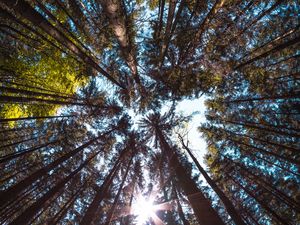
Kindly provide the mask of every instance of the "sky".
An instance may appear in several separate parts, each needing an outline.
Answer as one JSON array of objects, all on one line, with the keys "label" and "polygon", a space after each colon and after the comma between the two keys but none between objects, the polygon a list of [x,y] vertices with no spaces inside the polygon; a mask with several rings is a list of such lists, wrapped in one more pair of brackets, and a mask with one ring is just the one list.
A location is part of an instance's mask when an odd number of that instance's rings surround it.
[{"label": "sky", "polygon": [[189,100],[184,100],[178,103],[177,107],[176,108],[176,112],[181,113],[185,116],[187,116],[195,112],[198,112],[198,114],[194,115],[191,121],[189,122],[187,130],[189,130],[188,134],[189,146],[192,150],[194,154],[201,164],[203,164],[203,157],[206,152],[207,145],[205,140],[202,138],[201,134],[198,130],[197,128],[199,127],[201,123],[205,123],[206,121],[205,114],[206,108],[204,104],[206,98],[204,96],[197,99]]},{"label": "sky", "polygon": [[[189,147],[192,151],[195,156],[201,164],[205,167],[203,164],[203,157],[206,152],[207,145],[205,140],[202,138],[201,134],[198,130],[199,124],[206,122],[205,114],[206,108],[204,103],[207,98],[204,96],[197,99],[189,100],[188,99],[178,102],[176,108],[176,113],[184,116],[188,116],[192,114],[197,112],[188,124],[187,127],[188,134],[186,138],[188,138],[189,142]],[[133,128],[138,130],[138,122],[142,119],[143,115],[135,113],[133,109],[129,109],[127,112],[131,118],[133,122]],[[166,104],[161,110],[161,115],[169,111],[170,105]],[[181,145],[178,141],[178,145],[181,146]]]}]

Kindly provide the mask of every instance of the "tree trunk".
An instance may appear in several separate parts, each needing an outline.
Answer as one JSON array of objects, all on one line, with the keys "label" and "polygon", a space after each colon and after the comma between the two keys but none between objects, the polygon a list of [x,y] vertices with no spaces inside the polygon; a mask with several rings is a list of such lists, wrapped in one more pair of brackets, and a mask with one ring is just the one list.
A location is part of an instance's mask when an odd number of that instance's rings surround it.
[{"label": "tree trunk", "polygon": [[233,124],[240,125],[242,126],[256,129],[270,132],[279,134],[285,136],[291,137],[300,138],[300,135],[296,134],[293,134],[282,131],[279,131],[272,129],[259,126],[248,123],[238,122],[240,121],[225,120],[224,122]]},{"label": "tree trunk", "polygon": [[94,154],[89,158],[82,163],[79,167],[62,180],[60,181],[52,188],[45,194],[40,198],[36,200],[33,204],[24,211],[15,219],[9,224],[13,225],[28,224],[33,217],[43,208],[44,204],[56,195],[73,177],[79,172],[95,157],[102,151],[100,150]]},{"label": "tree trunk", "polygon": [[183,138],[179,135],[179,137],[181,141],[183,147],[188,153],[196,165],[200,172],[204,177],[207,182],[214,191],[218,196],[224,205],[228,213],[236,225],[246,225],[243,220],[240,216],[239,212],[237,212],[231,201],[228,198],[223,192],[209,176],[192,153],[190,149],[185,145]]},{"label": "tree trunk", "polygon": [[202,225],[224,225],[222,220],[212,207],[208,199],[204,196],[202,192],[197,186],[180,162],[177,152],[171,149],[159,127],[155,128],[159,141],[160,145],[163,151],[167,156],[169,160],[170,169],[174,170],[181,186],[185,193],[194,211],[196,218],[197,216],[198,222]]},{"label": "tree trunk", "polygon": [[80,223],[78,224],[83,225],[88,225],[92,224],[95,218],[95,214],[99,211],[100,204],[106,195],[110,186],[120,167],[121,162],[123,159],[124,155],[127,151],[127,149],[124,149],[121,153],[119,157],[114,166],[106,177],[104,181],[97,191],[95,196],[90,204],[87,209]]},{"label": "tree trunk", "polygon": [[121,1],[107,0],[101,0],[101,4],[105,13],[109,19],[110,23],[110,25],[120,45],[123,56],[127,64],[131,71],[133,77],[136,83],[140,86],[141,86],[141,82],[139,76],[138,76],[136,56],[135,57],[134,47],[132,43],[131,42],[127,27],[126,18],[127,17],[126,12],[124,7],[122,6]]},{"label": "tree trunk", "polygon": [[112,77],[103,69],[89,56],[68,39],[65,35],[52,25],[39,13],[29,4],[23,0],[14,1],[8,0],[1,1],[8,7],[16,11],[24,18],[28,20],[48,34],[71,51],[85,62],[90,65],[94,68],[109,80],[121,88],[125,88],[121,84]]},{"label": "tree trunk", "polygon": [[173,184],[173,189],[177,205],[178,210],[178,214],[183,224],[184,225],[190,225],[189,221],[186,219],[181,205],[179,197],[177,191],[177,189],[174,183]]},{"label": "tree trunk", "polygon": [[3,118],[5,119],[0,118],[0,123],[4,123],[14,121],[20,121],[29,120],[46,119],[50,119],[63,118],[67,118],[74,117],[77,115],[64,115],[60,116],[39,116],[29,117],[13,118]]},{"label": "tree trunk", "polygon": [[238,70],[245,66],[250,64],[251,63],[256,61],[267,56],[272,53],[283,50],[284,49],[295,44],[299,43],[300,41],[300,36],[296,36],[296,37],[283,43],[278,45],[272,49],[265,52],[245,62],[240,64],[234,68],[234,70]]},{"label": "tree trunk", "polygon": [[242,185],[241,185],[239,181],[238,181],[234,178],[231,176],[230,175],[230,179],[240,188],[244,191],[250,196],[256,200],[267,212],[279,222],[282,224],[290,225],[290,223],[289,223],[283,219],[275,212],[263,201],[262,201],[255,196],[252,192]]},{"label": "tree trunk", "polygon": [[170,0],[169,3],[169,7],[168,11],[167,22],[164,35],[164,39],[163,44],[161,48],[160,55],[160,59],[161,59],[158,67],[161,68],[162,64],[163,66],[164,59],[169,43],[171,37],[171,33],[173,21],[176,5],[176,1],[174,0]]},{"label": "tree trunk", "polygon": [[111,208],[108,213],[105,225],[109,225],[111,222],[113,218],[114,212],[119,200],[120,195],[123,189],[123,187],[128,175],[129,169],[131,165],[132,161],[134,157],[134,153],[133,153],[129,161],[124,175],[122,179],[122,181],[119,188],[114,200],[113,204]]},{"label": "tree trunk", "polygon": [[52,144],[54,144],[58,141],[56,140],[57,141],[53,141],[46,143],[42,144],[38,146],[33,147],[28,149],[19,151],[14,153],[8,154],[3,157],[0,157],[0,164],[3,163],[7,162],[14,159],[22,156],[26,154],[40,149],[48,146]]},{"label": "tree trunk", "polygon": [[[45,97],[60,98],[65,100],[70,99],[75,100],[79,100],[79,99],[72,97],[68,96],[64,96],[56,94],[51,94],[29,90],[21,89],[12,87],[0,86],[0,91],[3,91],[2,94],[6,92],[12,93],[23,94],[36,97],[41,97],[41,96]],[[9,82],[8,82],[6,83],[11,83]]]},{"label": "tree trunk", "polygon": [[4,205],[12,200],[25,189],[29,186],[34,182],[43,176],[45,176],[48,172],[52,170],[65,161],[69,159],[79,152],[92,144],[96,141],[101,138],[105,135],[109,134],[112,130],[111,130],[98,137],[91,140],[86,143],[55,160],[49,164],[42,168],[38,170],[13,186],[6,190],[0,192],[0,202]]}]

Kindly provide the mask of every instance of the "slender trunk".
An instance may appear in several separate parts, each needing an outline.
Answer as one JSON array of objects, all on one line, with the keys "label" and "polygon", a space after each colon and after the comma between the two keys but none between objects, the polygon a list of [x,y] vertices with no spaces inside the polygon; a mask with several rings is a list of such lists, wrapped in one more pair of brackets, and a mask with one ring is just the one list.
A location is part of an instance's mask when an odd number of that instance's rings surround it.
[{"label": "slender trunk", "polygon": [[40,198],[36,200],[33,204],[24,211],[15,219],[9,224],[13,225],[26,224],[43,208],[44,204],[52,198],[76,175],[93,159],[101,152],[101,151],[102,150],[98,151],[89,158],[82,163],[79,167],[62,180],[60,181],[52,188],[45,194]]},{"label": "slender trunk", "polygon": [[123,221],[124,225],[130,225],[131,223],[130,224],[131,220],[130,222],[131,209],[134,196],[135,185],[136,183],[137,177],[135,174],[132,182],[132,189],[129,202],[128,207],[126,207],[127,209],[125,213],[125,217],[126,216]]},{"label": "slender trunk", "polygon": [[244,99],[237,99],[226,101],[225,101],[222,103],[228,104],[235,103],[248,102],[259,101],[276,100],[290,99],[294,99],[298,98],[299,95],[296,93],[288,93],[290,94],[275,96],[260,97],[256,97]]},{"label": "slender trunk", "polygon": [[109,80],[121,88],[124,88],[120,83],[111,76],[103,69],[89,56],[83,51],[70,41],[68,37],[67,37],[55,27],[48,22],[44,17],[33,8],[26,1],[22,0],[14,1],[6,0],[1,1],[8,7],[18,12],[22,16],[31,22],[36,26],[40,28],[45,32],[51,36],[67,48],[80,58],[86,63],[90,65],[94,68]]},{"label": "slender trunk", "polygon": [[[62,32],[66,32],[67,34],[71,36],[72,39],[79,43],[81,47],[85,49],[88,53],[89,52],[91,51],[79,40],[78,39],[73,33],[62,24],[60,22],[42,3],[38,0],[34,0],[40,9],[45,12],[47,16],[53,20],[56,24],[56,26],[62,30]],[[73,44],[76,44],[73,42],[72,40]]]},{"label": "slender trunk", "polygon": [[270,40],[258,47],[254,49],[250,52],[246,54],[241,58],[240,57],[240,61],[243,61],[247,56],[252,55],[258,51],[262,50],[265,47],[271,46],[276,42],[283,39],[284,38],[292,34],[299,29],[300,25],[298,25],[294,28],[289,30],[283,34],[280,34],[282,35],[276,37],[276,38]]},{"label": "slender trunk", "polygon": [[251,63],[256,61],[267,56],[272,53],[274,53],[278,51],[280,51],[288,47],[296,44],[300,42],[300,36],[296,36],[296,37],[283,43],[278,45],[272,49],[265,52],[245,62],[240,64],[234,68],[234,70],[238,70],[247,65],[251,64]]},{"label": "slender trunk", "polygon": [[253,21],[246,25],[244,29],[240,32],[238,36],[239,36],[249,29],[252,26],[265,16],[272,12],[273,10],[283,2],[285,1],[283,0],[277,0],[271,7],[262,13],[253,20]]},{"label": "slender trunk", "polygon": [[27,29],[28,30],[32,32],[38,36],[42,38],[41,39],[49,43],[50,45],[64,53],[69,54],[66,51],[59,46],[57,45],[52,41],[51,41],[45,36],[38,31],[29,26],[13,15],[9,13],[1,8],[0,7],[0,12],[2,17],[6,17],[6,18],[11,20]]},{"label": "slender trunk", "polygon": [[14,121],[19,121],[30,120],[47,119],[65,118],[75,117],[77,115],[64,115],[60,116],[39,116],[29,117],[13,118],[3,118],[5,119],[0,118],[0,123],[4,123]]},{"label": "slender trunk", "polygon": [[55,160],[49,164],[42,168],[38,170],[13,186],[6,190],[0,192],[0,201],[3,205],[9,202],[14,199],[14,197],[18,196],[23,190],[29,186],[34,182],[44,176],[50,171],[57,167],[59,165],[72,157],[76,154],[92,144],[97,141],[97,140],[110,133],[113,130],[110,130],[110,131],[98,137],[91,140],[86,143]]},{"label": "slender trunk", "polygon": [[233,124],[240,125],[245,127],[252,128],[256,129],[270,132],[279,134],[285,136],[291,137],[300,138],[300,135],[296,134],[286,133],[288,132],[278,131],[276,130],[263,127],[254,125],[247,123],[240,122],[228,120],[224,121],[224,122]]},{"label": "slender trunk", "polygon": [[159,65],[159,69],[163,65],[164,59],[168,46],[171,36],[171,32],[173,21],[176,5],[176,1],[174,0],[170,0],[169,3],[169,7],[168,11],[167,22],[164,35],[164,39],[163,44],[161,48],[160,55],[161,61]]},{"label": "slender trunk", "polygon": [[0,98],[0,102],[5,103],[28,103],[35,104],[42,103],[46,104],[63,105],[69,105],[86,106],[95,106],[97,105],[93,105],[79,102],[73,101],[65,101],[50,99],[45,99],[33,97],[15,96],[1,95]]},{"label": "slender trunk", "polygon": [[160,0],[159,5],[159,19],[158,30],[156,39],[157,38],[159,38],[160,39],[162,27],[163,25],[164,10],[165,4],[165,0]]},{"label": "slender trunk", "polygon": [[[0,86],[0,91],[4,91],[2,93],[8,92],[11,93],[23,94],[36,97],[41,97],[41,96],[45,97],[60,98],[65,100],[70,99],[75,100],[79,100],[79,99],[72,97],[64,96],[56,94],[51,94],[39,92],[31,90],[20,89],[11,87]],[[9,82],[8,82],[6,83],[11,83]]]},{"label": "slender trunk", "polygon": [[114,215],[115,209],[118,203],[120,195],[123,189],[123,187],[128,175],[129,169],[131,165],[132,161],[134,157],[134,152],[130,159],[127,166],[124,176],[123,175],[122,181],[119,188],[117,193],[114,199],[113,205],[112,206],[108,213],[105,225],[109,225],[110,224],[112,220]]},{"label": "slender trunk", "polygon": [[[241,141],[227,137],[227,139],[235,143],[236,144],[245,146],[251,149],[253,149],[262,153],[273,156],[277,158],[281,159],[296,165],[300,165],[300,161],[292,159],[292,158],[287,157],[279,155],[278,154],[271,151],[268,151],[264,149],[260,148],[250,144],[247,144]],[[242,148],[242,149],[251,153],[251,151],[250,150],[246,148]]]},{"label": "slender trunk", "polygon": [[284,224],[291,225],[287,221],[283,219],[274,211],[263,201],[262,201],[255,196],[252,192],[245,187],[238,181],[234,178],[231,175],[230,178],[238,187],[244,191],[251,197],[256,201],[273,217],[279,222],[282,224]]},{"label": "slender trunk", "polygon": [[[0,78],[1,82],[5,83],[9,85],[12,85],[24,88],[24,87],[31,90],[37,89],[34,92],[45,94],[45,96],[50,96],[56,97],[61,96],[62,98],[77,99],[69,95],[58,91],[52,90],[50,90],[42,87],[45,85],[37,81],[34,81],[28,77],[25,78],[27,79],[23,79],[17,76],[19,75],[17,74],[16,73],[12,79],[13,80],[4,80]],[[15,72],[7,69],[3,69],[6,71],[10,73],[14,73]],[[29,82],[31,83],[31,85],[26,83],[24,82]],[[23,82],[25,83],[21,83],[19,82]]]},{"label": "slender trunk", "polygon": [[184,225],[190,225],[189,221],[186,219],[184,214],[183,209],[181,205],[177,191],[177,187],[176,189],[174,182],[173,185],[173,189],[177,205],[178,210],[178,214],[183,224]]},{"label": "slender trunk", "polygon": [[46,135],[40,135],[42,136],[33,137],[19,141],[4,145],[0,146],[0,149],[7,149],[9,147],[23,143],[37,139],[41,138],[42,137]]},{"label": "slender trunk", "polygon": [[119,170],[121,162],[123,159],[124,155],[127,151],[127,149],[124,149],[120,155],[114,166],[106,177],[104,181],[97,191],[92,201],[88,207],[80,223],[78,224],[83,225],[88,225],[92,224],[95,218],[96,213],[99,211],[100,205],[100,204],[106,195],[111,185],[113,180],[116,175],[118,170]]},{"label": "slender trunk", "polygon": [[262,177],[262,176],[257,175],[251,170],[248,169],[244,167],[245,166],[239,163],[237,164],[236,162],[236,165],[240,168],[242,172],[241,174],[245,177],[252,182],[255,182],[258,186],[259,184],[260,188],[265,190],[271,194],[272,195],[278,198],[279,201],[283,201],[290,207],[299,212],[300,210],[300,204],[295,201],[284,193],[276,188],[277,187],[273,185],[269,182],[265,181]]},{"label": "slender trunk", "polygon": [[198,188],[196,184],[179,161],[179,157],[176,151],[172,150],[165,138],[161,130],[157,126],[155,129],[159,140],[160,145],[162,149],[167,156],[169,160],[169,164],[170,168],[174,170],[181,186],[185,193],[194,211],[196,218],[197,216],[198,222],[202,225],[212,225],[210,224],[219,225],[225,225],[219,216],[212,207],[208,199],[203,195],[202,191]]},{"label": "slender trunk", "polygon": [[182,57],[181,58],[182,61],[181,64],[184,63],[185,59],[188,55],[190,52],[190,54],[194,51],[196,44],[198,44],[200,42],[201,38],[206,26],[209,22],[214,14],[216,14],[218,11],[223,5],[225,1],[223,0],[216,0],[216,1],[213,6],[203,20],[199,26],[194,38],[193,39],[192,41],[188,43],[186,50],[184,52]]},{"label": "slender trunk", "polygon": [[61,208],[53,217],[54,218],[51,218],[47,224],[50,225],[56,225],[63,217],[67,212],[72,205],[73,207],[73,205],[77,198],[80,192],[83,191],[88,180],[86,180],[83,185],[81,185],[78,189]]},{"label": "slender trunk", "polygon": [[224,129],[223,128],[224,132],[229,133],[233,135],[238,137],[241,136],[251,139],[258,142],[265,143],[269,145],[274,146],[281,148],[283,148],[290,151],[294,152],[298,151],[298,149],[291,147],[281,144],[273,142],[266,140],[264,140],[260,138],[255,137],[240,133],[237,133]]},{"label": "slender trunk", "polygon": [[228,213],[236,225],[246,225],[243,220],[240,216],[239,212],[237,212],[231,201],[228,198],[223,192],[209,176],[207,173],[200,164],[196,158],[192,153],[190,149],[185,145],[183,138],[179,135],[180,140],[183,147],[188,153],[196,165],[201,174],[202,174],[207,182],[217,195],[223,203]]},{"label": "slender trunk", "polygon": [[37,146],[27,149],[19,151],[14,153],[8,154],[3,157],[0,157],[0,164],[3,163],[7,162],[14,159],[18,158],[24,155],[34,151],[39,150],[42,148],[46,147],[52,144],[54,144],[59,140],[54,140],[56,141],[53,141],[39,145],[40,146]]}]

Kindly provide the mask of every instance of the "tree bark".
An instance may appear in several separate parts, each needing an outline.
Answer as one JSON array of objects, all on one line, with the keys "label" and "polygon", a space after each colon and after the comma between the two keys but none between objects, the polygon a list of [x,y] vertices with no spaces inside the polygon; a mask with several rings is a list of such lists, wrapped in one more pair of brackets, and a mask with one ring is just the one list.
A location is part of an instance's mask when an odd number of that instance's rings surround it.
[{"label": "tree bark", "polygon": [[120,195],[123,189],[124,184],[127,178],[130,166],[131,166],[132,161],[134,157],[134,152],[130,159],[127,166],[125,173],[122,179],[122,181],[119,188],[114,200],[113,204],[111,208],[108,213],[105,225],[109,225],[111,222],[112,221],[115,210],[116,207],[119,200]]},{"label": "tree bark", "polygon": [[232,203],[229,199],[223,192],[209,176],[207,173],[200,164],[189,148],[185,145],[183,138],[179,135],[180,140],[183,147],[188,153],[196,165],[201,174],[202,174],[207,182],[211,187],[220,199],[224,205],[228,213],[236,225],[246,225],[243,220],[240,216],[240,214],[235,208]]},{"label": "tree bark", "polygon": [[107,193],[110,186],[120,167],[120,164],[123,159],[124,155],[127,151],[127,149],[124,149],[120,155],[114,166],[106,177],[104,181],[97,191],[92,201],[88,207],[80,223],[78,224],[83,225],[88,225],[92,224],[95,218],[95,214],[99,211],[100,204],[104,198]]},{"label": "tree bark", "polygon": [[224,225],[224,223],[219,216],[212,207],[208,199],[203,195],[202,191],[198,188],[196,184],[191,178],[189,174],[187,174],[185,169],[180,162],[177,152],[171,149],[159,127],[155,128],[159,141],[160,145],[163,151],[167,156],[169,160],[170,169],[174,170],[181,186],[185,193],[193,209],[198,221],[201,225]]}]

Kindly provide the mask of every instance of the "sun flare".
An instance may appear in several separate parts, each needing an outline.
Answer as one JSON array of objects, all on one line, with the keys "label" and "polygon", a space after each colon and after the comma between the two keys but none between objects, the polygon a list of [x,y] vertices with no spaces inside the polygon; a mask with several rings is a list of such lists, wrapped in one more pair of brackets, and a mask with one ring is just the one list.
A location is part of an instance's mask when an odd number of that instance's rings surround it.
[{"label": "sun flare", "polygon": [[145,196],[139,196],[133,204],[132,209],[132,213],[137,216],[136,220],[136,224],[139,225],[141,225],[148,221],[154,215],[155,215],[156,210],[157,210],[155,205],[154,204],[154,199],[148,198],[143,197]]}]

